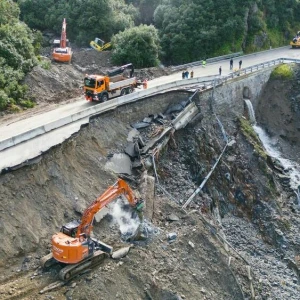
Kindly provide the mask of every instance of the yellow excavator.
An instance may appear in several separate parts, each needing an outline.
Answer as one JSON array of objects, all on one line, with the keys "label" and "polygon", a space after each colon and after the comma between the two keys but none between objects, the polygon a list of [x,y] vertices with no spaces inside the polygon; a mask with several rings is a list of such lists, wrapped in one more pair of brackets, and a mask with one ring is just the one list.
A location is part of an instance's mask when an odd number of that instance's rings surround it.
[{"label": "yellow excavator", "polygon": [[110,46],[111,48],[111,42],[106,43],[102,40],[99,38],[95,38],[95,40],[90,42],[90,46],[94,49],[100,52],[101,51],[108,49]]}]

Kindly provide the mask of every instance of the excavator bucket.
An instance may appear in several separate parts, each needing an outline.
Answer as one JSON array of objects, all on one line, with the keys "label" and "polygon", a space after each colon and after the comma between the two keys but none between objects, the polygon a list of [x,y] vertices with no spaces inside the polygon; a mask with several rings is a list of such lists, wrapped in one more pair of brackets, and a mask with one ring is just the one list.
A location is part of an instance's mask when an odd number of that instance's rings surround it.
[{"label": "excavator bucket", "polygon": [[148,238],[148,234],[145,226],[144,219],[144,215],[143,211],[144,207],[144,202],[141,198],[138,203],[136,205],[134,209],[134,213],[133,216],[134,218],[138,217],[139,221],[139,225],[135,231],[136,232],[132,232],[124,237],[127,242],[139,241],[144,240]]}]

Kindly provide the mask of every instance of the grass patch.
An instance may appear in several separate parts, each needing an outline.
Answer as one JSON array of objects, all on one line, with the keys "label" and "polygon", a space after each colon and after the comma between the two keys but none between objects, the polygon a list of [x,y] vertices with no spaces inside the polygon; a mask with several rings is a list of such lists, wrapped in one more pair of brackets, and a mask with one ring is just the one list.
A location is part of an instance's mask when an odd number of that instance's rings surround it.
[{"label": "grass patch", "polygon": [[292,79],[294,75],[291,66],[287,64],[283,64],[278,66],[272,71],[271,76],[271,78],[274,79],[288,80]]},{"label": "grass patch", "polygon": [[23,100],[19,102],[20,106],[27,108],[32,108],[34,107],[36,103],[30,100]]},{"label": "grass patch", "polygon": [[51,66],[51,61],[48,61],[44,60],[40,62],[40,66],[44,69],[46,70],[50,70]]},{"label": "grass patch", "polygon": [[261,144],[261,142],[258,136],[254,130],[252,126],[248,120],[241,117],[239,120],[240,127],[242,132],[246,138],[252,145],[253,146],[256,153],[260,156],[265,159],[267,159],[267,155],[263,148]]}]

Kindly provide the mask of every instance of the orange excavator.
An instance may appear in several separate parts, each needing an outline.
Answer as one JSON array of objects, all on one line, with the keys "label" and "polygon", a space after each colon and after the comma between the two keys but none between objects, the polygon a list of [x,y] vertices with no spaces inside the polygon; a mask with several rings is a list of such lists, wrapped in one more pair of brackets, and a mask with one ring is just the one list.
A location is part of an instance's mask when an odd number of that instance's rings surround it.
[{"label": "orange excavator", "polygon": [[59,47],[57,47],[55,41],[54,42],[55,47],[54,47],[52,55],[52,59],[57,62],[69,62],[70,64],[72,57],[72,50],[69,46],[68,48],[68,42],[66,34],[66,20],[64,17],[62,27],[61,38],[59,42]]},{"label": "orange excavator", "polygon": [[85,210],[81,219],[81,222],[73,221],[63,226],[60,231],[52,236],[52,252],[41,259],[41,267],[48,268],[56,263],[63,263],[65,266],[59,271],[59,278],[63,280],[68,280],[84,270],[98,264],[113,251],[112,247],[90,236],[93,228],[93,221],[95,214],[101,210],[101,209],[120,196],[125,196],[127,199],[131,207],[136,211],[141,223],[143,222],[143,211],[144,201],[135,197],[134,193],[124,180],[119,179],[116,183],[110,187]]}]

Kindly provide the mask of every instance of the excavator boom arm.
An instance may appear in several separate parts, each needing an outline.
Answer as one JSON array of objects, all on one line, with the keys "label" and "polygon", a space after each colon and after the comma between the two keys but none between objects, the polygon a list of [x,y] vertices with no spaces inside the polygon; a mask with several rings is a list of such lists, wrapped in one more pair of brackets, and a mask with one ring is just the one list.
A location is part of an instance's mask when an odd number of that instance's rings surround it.
[{"label": "excavator boom arm", "polygon": [[63,22],[61,35],[60,46],[62,48],[66,48],[67,44],[66,29],[66,20],[64,17]]},{"label": "excavator boom arm", "polygon": [[82,234],[89,236],[92,229],[92,224],[95,214],[104,207],[111,202],[117,198],[121,195],[125,195],[130,205],[135,208],[139,204],[141,200],[137,199],[131,189],[124,180],[120,179],[112,186],[111,186],[100,196],[84,211],[81,221],[80,225],[78,226],[77,235],[78,238]]}]

